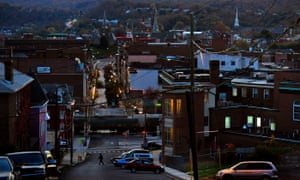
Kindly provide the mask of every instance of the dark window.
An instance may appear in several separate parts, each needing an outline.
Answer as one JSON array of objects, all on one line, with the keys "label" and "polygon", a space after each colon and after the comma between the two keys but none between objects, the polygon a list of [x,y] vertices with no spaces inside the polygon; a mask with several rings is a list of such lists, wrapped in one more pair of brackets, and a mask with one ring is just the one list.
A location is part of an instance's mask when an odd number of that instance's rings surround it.
[{"label": "dark window", "polygon": [[243,170],[247,169],[247,165],[249,164],[241,164],[234,169],[236,170]]},{"label": "dark window", "polygon": [[272,168],[269,164],[263,163],[250,163],[252,164],[248,164],[247,169],[254,170],[263,170],[272,169]]}]

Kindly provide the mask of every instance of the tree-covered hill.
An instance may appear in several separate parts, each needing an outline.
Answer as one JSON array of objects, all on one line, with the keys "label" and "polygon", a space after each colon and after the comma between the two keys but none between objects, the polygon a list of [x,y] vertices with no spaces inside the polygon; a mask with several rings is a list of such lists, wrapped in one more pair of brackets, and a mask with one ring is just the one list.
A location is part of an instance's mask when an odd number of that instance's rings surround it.
[{"label": "tree-covered hill", "polygon": [[234,23],[235,8],[238,8],[239,14],[239,22],[241,27],[261,27],[265,28],[278,27],[285,27],[296,22],[300,15],[300,1],[298,0],[202,0],[37,0],[0,0],[0,27],[25,27],[27,26],[39,28],[46,28],[50,26],[61,26],[62,29],[67,18],[76,18],[80,21],[89,23],[88,19],[98,19],[104,17],[104,11],[107,19],[118,19],[122,25],[132,25],[134,26],[143,21],[153,17],[155,6],[159,12],[158,22],[162,30],[166,30],[189,26],[189,16],[192,11],[194,14],[195,30],[203,30],[215,28],[217,26],[226,28],[227,27],[232,28]]}]

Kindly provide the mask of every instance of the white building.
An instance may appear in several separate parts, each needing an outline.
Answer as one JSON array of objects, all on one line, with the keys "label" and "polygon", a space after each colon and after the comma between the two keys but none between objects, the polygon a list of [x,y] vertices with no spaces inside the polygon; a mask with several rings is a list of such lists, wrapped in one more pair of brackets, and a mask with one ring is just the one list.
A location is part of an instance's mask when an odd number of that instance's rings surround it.
[{"label": "white building", "polygon": [[218,54],[210,53],[200,53],[200,49],[197,53],[197,69],[209,70],[209,62],[212,60],[219,60],[220,64],[220,71],[234,71],[238,69],[248,68],[252,68],[256,71],[259,67],[258,57],[246,57],[239,54],[239,55]]}]

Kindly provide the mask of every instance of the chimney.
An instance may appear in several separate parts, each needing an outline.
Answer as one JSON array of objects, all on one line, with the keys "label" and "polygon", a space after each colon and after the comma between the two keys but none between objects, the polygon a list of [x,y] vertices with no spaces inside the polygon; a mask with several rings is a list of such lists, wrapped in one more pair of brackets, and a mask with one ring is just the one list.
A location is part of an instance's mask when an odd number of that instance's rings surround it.
[{"label": "chimney", "polygon": [[219,73],[220,75],[219,66],[219,61],[217,60],[212,60],[209,62],[210,68],[209,66],[210,72],[210,82],[216,85],[219,84]]},{"label": "chimney", "polygon": [[6,81],[10,81],[12,84],[14,79],[13,74],[13,60],[7,60],[9,61],[5,61],[4,66],[5,64],[5,79]]}]

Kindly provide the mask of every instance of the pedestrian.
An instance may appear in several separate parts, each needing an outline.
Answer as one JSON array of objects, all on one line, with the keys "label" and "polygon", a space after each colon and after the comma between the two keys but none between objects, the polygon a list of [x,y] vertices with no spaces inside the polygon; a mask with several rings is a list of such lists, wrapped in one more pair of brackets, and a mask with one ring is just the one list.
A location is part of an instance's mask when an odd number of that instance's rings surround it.
[{"label": "pedestrian", "polygon": [[99,166],[100,164],[104,165],[103,158],[103,157],[102,153],[100,153],[98,158],[99,160]]}]

